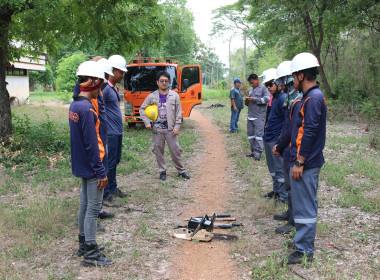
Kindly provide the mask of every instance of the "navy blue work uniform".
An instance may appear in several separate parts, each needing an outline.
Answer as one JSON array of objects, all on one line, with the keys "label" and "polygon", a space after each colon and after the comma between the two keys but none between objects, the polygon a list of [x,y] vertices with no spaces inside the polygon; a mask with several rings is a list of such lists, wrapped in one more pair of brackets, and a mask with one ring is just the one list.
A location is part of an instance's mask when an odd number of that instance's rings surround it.
[{"label": "navy blue work uniform", "polygon": [[284,179],[283,158],[275,156],[272,152],[273,147],[276,143],[281,133],[281,130],[284,122],[285,116],[285,110],[283,110],[283,106],[286,95],[284,92],[279,92],[277,96],[273,98],[271,108],[272,106],[268,119],[267,126],[265,132],[263,136],[264,145],[268,169],[272,178],[273,188],[273,193],[278,194],[280,201],[287,201],[287,193],[285,189]]},{"label": "navy blue work uniform", "polygon": [[118,191],[116,177],[116,166],[120,163],[121,157],[122,144],[123,130],[123,124],[120,106],[120,97],[117,91],[113,85],[108,81],[108,83],[104,89],[102,90],[105,106],[107,129],[107,141],[108,163],[109,172],[108,173],[108,184],[104,191],[103,200],[107,199],[110,195]]},{"label": "navy blue work uniform", "polygon": [[[295,243],[298,252],[305,253],[309,256],[313,256],[314,252],[314,244],[316,232],[318,206],[317,193],[319,176],[320,170],[324,163],[323,148],[324,150],[326,135],[326,113],[327,109],[325,96],[319,88],[319,85],[315,85],[303,94],[303,97],[293,114],[295,120],[295,124],[292,131],[291,142],[291,163],[290,178],[292,193],[292,198],[293,212],[296,230]],[[297,156],[302,156],[306,157],[303,170],[302,178],[296,181],[292,179],[291,175]]]}]

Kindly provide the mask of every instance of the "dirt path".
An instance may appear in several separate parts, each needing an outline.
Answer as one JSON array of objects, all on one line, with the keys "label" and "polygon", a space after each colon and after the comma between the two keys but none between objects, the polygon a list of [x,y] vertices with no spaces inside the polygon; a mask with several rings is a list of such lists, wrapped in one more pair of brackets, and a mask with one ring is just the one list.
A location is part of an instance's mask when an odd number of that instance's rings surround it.
[{"label": "dirt path", "polygon": [[[193,110],[191,118],[196,121],[199,128],[204,137],[204,153],[198,162],[198,167],[192,176],[189,196],[193,198],[194,202],[185,206],[181,214],[181,218],[188,218],[191,216],[203,214],[221,213],[225,211],[229,200],[228,178],[229,174],[227,173],[228,163],[225,140],[223,135],[210,120],[203,116],[198,110]],[[200,243],[180,240],[179,245],[171,250],[173,268],[170,279],[227,279],[232,280],[237,278],[235,273],[236,269],[235,264],[229,253],[230,248],[230,244],[226,242],[214,240],[206,243]],[[214,230],[215,233],[229,232],[225,230]]]}]

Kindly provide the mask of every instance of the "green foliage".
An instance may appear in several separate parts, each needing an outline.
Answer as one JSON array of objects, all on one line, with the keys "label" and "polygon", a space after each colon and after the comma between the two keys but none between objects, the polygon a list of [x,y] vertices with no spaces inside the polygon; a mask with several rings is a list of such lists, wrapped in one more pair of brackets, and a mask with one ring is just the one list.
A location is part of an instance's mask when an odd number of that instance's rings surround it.
[{"label": "green foliage", "polygon": [[29,71],[29,84],[32,85],[38,85],[36,84],[45,85],[43,86],[51,85],[55,82],[55,78],[54,76],[51,68],[50,65],[47,64],[45,65],[46,71]]},{"label": "green foliage", "polygon": [[360,104],[360,110],[363,116],[370,120],[375,122],[380,120],[380,96],[379,96],[369,99],[366,100]]},{"label": "green foliage", "polygon": [[87,56],[81,52],[77,52],[71,55],[68,55],[60,59],[57,69],[57,78],[56,83],[58,91],[66,91],[71,93],[78,79],[76,75],[78,66],[83,62],[87,60]]},{"label": "green foliage", "polygon": [[160,45],[153,45],[145,44],[141,51],[142,56],[145,57],[171,58],[179,62],[180,65],[191,64],[201,64],[202,70],[204,69],[202,50],[205,47],[196,36],[193,26],[194,18],[190,10],[185,7],[187,2],[186,0],[165,0],[160,6],[162,9],[163,18],[170,19],[165,21],[165,32]]},{"label": "green foliage", "polygon": [[56,126],[53,121],[52,122],[47,114],[47,120],[42,122],[32,122],[28,115],[24,114],[23,116],[13,115],[13,138],[3,143],[0,147],[0,151],[1,161],[5,167],[9,168],[15,165],[21,165],[32,166],[37,164],[48,165],[49,163],[49,156],[62,152],[69,154],[70,146],[68,130],[63,131]]},{"label": "green foliage", "polygon": [[[50,54],[55,53],[62,42],[69,41],[75,46],[80,46],[86,49],[97,50],[107,56],[117,53],[133,53],[137,48],[147,44],[157,44],[161,39],[165,25],[161,13],[161,9],[157,1],[145,0],[138,1],[128,0],[117,0],[112,2],[104,0],[86,2],[86,8],[81,0],[70,1],[56,0],[38,0],[27,6],[30,1],[20,0],[5,0],[4,4],[8,4],[12,12],[12,24],[9,30],[9,42],[23,40],[22,48],[15,48],[10,45],[9,60],[25,53],[37,55],[46,50]],[[0,11],[5,10],[8,6],[1,4]],[[128,37],[128,44],[124,43]]]}]

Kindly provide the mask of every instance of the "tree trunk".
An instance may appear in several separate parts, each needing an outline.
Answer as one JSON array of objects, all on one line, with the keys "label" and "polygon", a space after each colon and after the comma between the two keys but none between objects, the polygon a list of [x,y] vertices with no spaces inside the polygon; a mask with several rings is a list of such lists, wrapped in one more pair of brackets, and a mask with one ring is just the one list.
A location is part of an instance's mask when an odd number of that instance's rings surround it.
[{"label": "tree trunk", "polygon": [[244,35],[244,55],[243,70],[243,82],[245,85],[246,77],[246,59],[247,61],[246,52],[246,44],[247,32],[245,29],[243,33]]},{"label": "tree trunk", "polygon": [[213,66],[212,64],[211,72],[210,87],[212,90],[213,86],[213,74],[214,76],[213,70]]},{"label": "tree trunk", "polygon": [[331,97],[331,88],[326,77],[323,65],[325,63],[321,61],[321,50],[324,37],[324,32],[322,23],[323,19],[324,12],[326,8],[326,2],[323,2],[323,6],[321,9],[317,27],[318,27],[319,35],[318,41],[314,31],[314,27],[311,18],[310,13],[307,11],[303,19],[305,28],[306,28],[308,40],[310,47],[312,53],[316,56],[318,60],[320,65],[319,69],[323,87],[324,87],[326,95],[327,96]]},{"label": "tree trunk", "polygon": [[10,135],[12,131],[11,116],[10,102],[9,98],[9,94],[6,88],[6,81],[5,83],[6,73],[7,56],[8,48],[8,38],[9,28],[11,21],[11,15],[6,13],[0,13],[0,66],[0,128],[0,138],[2,138]]},{"label": "tree trunk", "polygon": [[232,37],[231,35],[229,42],[229,73],[228,88],[230,90],[232,86],[231,68],[231,45]]}]

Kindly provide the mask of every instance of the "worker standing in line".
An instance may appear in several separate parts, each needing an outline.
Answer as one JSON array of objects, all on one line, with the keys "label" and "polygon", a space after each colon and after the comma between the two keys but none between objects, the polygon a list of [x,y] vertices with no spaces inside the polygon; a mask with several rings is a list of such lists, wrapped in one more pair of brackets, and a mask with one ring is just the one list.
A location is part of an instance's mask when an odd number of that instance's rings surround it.
[{"label": "worker standing in line", "polygon": [[[100,120],[99,128],[103,133],[103,135],[107,136],[107,129],[106,116],[105,105],[102,91],[106,84],[104,83],[103,84],[97,98],[90,100],[98,114],[99,122]],[[97,62],[104,69],[105,79],[103,82],[107,82],[110,75],[113,76],[112,72],[112,68],[108,62],[108,60],[99,56],[94,57],[90,60]],[[106,212],[101,209],[98,216],[100,219],[114,218],[114,213],[110,212]],[[80,85],[78,81],[74,87],[73,94],[74,97],[79,95],[80,91]],[[97,231],[105,231],[105,227],[104,227],[97,223]],[[107,145],[107,140],[105,136],[105,148]],[[107,155],[107,147],[105,152]]]},{"label": "worker standing in line", "polygon": [[[101,90],[98,97],[95,101],[92,101],[92,102],[94,106],[97,110],[99,114],[100,125],[100,129],[104,129],[103,130],[106,136],[107,134],[107,124],[106,107],[103,94],[102,92],[105,87],[107,86],[108,82],[110,76],[114,76],[112,67],[108,60],[104,58],[100,58],[97,62],[99,64],[103,67],[105,75],[105,83],[102,85]],[[103,219],[113,218],[115,216],[113,212],[107,212],[102,209],[101,209],[99,213],[98,218]],[[106,142],[106,153],[108,153],[108,146]],[[99,227],[98,225],[98,229],[99,231]]]},{"label": "worker standing in line", "polygon": [[[144,123],[146,128],[153,131],[153,144],[152,151],[156,156],[160,178],[162,180],[166,180],[166,174],[167,166],[165,162],[164,155],[165,142],[167,142],[171,155],[172,160],[179,176],[185,179],[190,179],[190,177],[185,171],[182,161],[182,150],[179,144],[177,135],[178,135],[182,118],[182,110],[179,94],[169,89],[171,79],[169,73],[165,71],[159,71],[156,76],[156,81],[158,89],[147,96],[139,110],[140,116]],[[157,118],[153,118],[151,113],[147,116],[145,109],[150,106],[156,106],[158,115]],[[151,121],[148,117],[155,119],[155,120],[152,124]]]},{"label": "worker standing in line", "polygon": [[110,76],[107,84],[101,93],[103,93],[106,111],[107,129],[107,139],[108,161],[108,165],[109,171],[107,175],[108,177],[108,184],[104,192],[103,201],[103,205],[110,207],[121,207],[120,203],[114,200],[114,196],[122,198],[128,195],[122,191],[117,187],[116,172],[117,165],[120,163],[121,157],[123,130],[123,123],[120,106],[120,97],[117,86],[116,84],[121,82],[125,72],[127,72],[125,59],[119,55],[113,55],[107,60],[112,67],[112,72],[113,76]]},{"label": "worker standing in line", "polygon": [[107,156],[105,152],[105,140],[106,136],[103,131],[99,129],[100,123],[97,112],[91,102],[92,99],[96,99],[98,95],[104,79],[104,70],[100,65],[93,61],[88,61],[81,64],[78,69],[77,74],[79,78],[80,91],[79,95],[74,96],[74,100],[70,106],[69,115],[71,153],[72,173],[77,177],[82,179],[80,199],[80,208],[78,216],[79,240],[79,248],[77,252],[77,256],[84,256],[83,266],[106,266],[114,263],[112,260],[108,259],[100,252],[104,247],[100,248],[96,242],[97,218],[102,203],[103,191],[107,184]]},{"label": "worker standing in line", "polygon": [[296,251],[292,253],[288,256],[288,264],[301,263],[304,255],[309,261],[313,261],[315,239],[317,222],[318,202],[317,195],[319,176],[320,170],[324,163],[323,148],[324,150],[326,135],[326,113],[327,109],[325,96],[319,88],[316,78],[319,73],[319,63],[316,57],[310,53],[300,53],[293,58],[291,67],[295,88],[304,93],[297,110],[292,114],[296,117],[291,138],[291,167],[290,172],[291,176],[290,180],[292,191],[292,198],[293,212],[296,230],[295,240],[294,240]]},{"label": "worker standing in line", "polygon": [[284,61],[278,66],[276,71],[277,79],[276,81],[280,84],[284,84],[286,95],[283,108],[286,112],[285,120],[278,140],[272,150],[273,154],[279,157],[281,156],[283,160],[284,173],[285,185],[285,189],[288,193],[288,209],[283,213],[275,214],[273,219],[277,220],[288,221],[285,225],[276,228],[275,233],[287,234],[291,232],[295,226],[293,215],[291,196],[291,188],[289,175],[290,167],[290,149],[291,133],[294,122],[292,122],[292,114],[295,110],[294,105],[301,100],[302,95],[303,94],[294,89],[293,77],[291,75],[291,61]]},{"label": "worker standing in line", "polygon": [[231,106],[231,112],[230,133],[234,133],[238,131],[238,123],[241,110],[244,108],[243,99],[243,95],[240,90],[241,83],[240,79],[236,78],[235,80],[234,78],[234,86],[231,90],[230,92]]},{"label": "worker standing in line", "polygon": [[276,79],[277,77],[275,68],[271,68],[266,71],[263,78],[263,82],[273,96],[272,104],[266,128],[263,137],[266,159],[269,172],[272,178],[273,189],[263,197],[277,199],[283,203],[287,203],[287,193],[285,189],[284,176],[283,161],[281,157],[275,156],[272,152],[272,148],[276,143],[281,133],[281,131],[285,117],[285,111],[283,110],[283,106],[286,94],[282,90],[286,87],[280,84]]},{"label": "worker standing in line", "polygon": [[270,100],[270,94],[268,90],[265,86],[260,83],[259,78],[256,74],[250,74],[248,78],[249,83],[253,87],[249,90],[249,94],[245,101],[245,105],[249,106],[248,107],[247,128],[247,135],[250,145],[251,152],[245,156],[249,157],[253,157],[257,160],[260,160],[263,149],[263,141],[262,137],[264,133],[264,128],[266,115],[267,105]]}]

